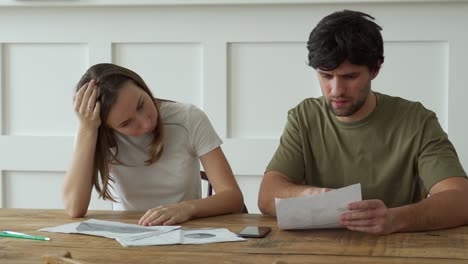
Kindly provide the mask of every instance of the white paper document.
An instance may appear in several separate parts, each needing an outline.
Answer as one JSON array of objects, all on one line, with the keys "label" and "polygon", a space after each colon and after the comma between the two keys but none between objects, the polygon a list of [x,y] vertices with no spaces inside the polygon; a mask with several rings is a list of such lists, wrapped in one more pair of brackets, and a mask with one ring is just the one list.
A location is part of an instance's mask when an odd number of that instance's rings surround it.
[{"label": "white paper document", "polygon": [[39,231],[63,233],[75,233],[99,236],[116,239],[122,246],[138,246],[157,245],[180,244],[201,244],[232,241],[245,241],[245,239],[239,237],[235,234],[226,229],[222,228],[196,229],[181,229],[180,226],[151,226],[149,227],[131,224],[91,219],[83,222],[78,222],[52,227],[40,229]]},{"label": "white paper document", "polygon": [[137,239],[164,233],[180,228],[180,226],[154,226],[148,227],[139,225],[116,222],[91,219],[83,222],[78,222],[52,227],[40,229],[40,231],[63,233],[75,233],[99,236],[116,239],[118,238]]},{"label": "white paper document", "polygon": [[214,228],[212,229],[179,229],[169,232],[155,236],[138,239],[117,238],[117,241],[126,247],[131,246],[159,245],[180,244],[202,244],[222,242],[233,241],[245,241],[246,239],[239,237],[235,234],[224,228]]},{"label": "white paper document", "polygon": [[339,224],[339,216],[343,213],[348,211],[346,208],[349,203],[362,200],[360,184],[356,184],[320,194],[285,199],[275,198],[278,228],[283,229],[308,229],[331,228],[344,227]]}]

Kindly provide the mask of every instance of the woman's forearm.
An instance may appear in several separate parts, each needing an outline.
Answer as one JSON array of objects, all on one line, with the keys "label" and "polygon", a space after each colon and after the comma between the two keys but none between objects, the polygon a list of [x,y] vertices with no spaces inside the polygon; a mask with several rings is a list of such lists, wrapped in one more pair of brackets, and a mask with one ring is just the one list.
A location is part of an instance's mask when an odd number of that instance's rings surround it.
[{"label": "woman's forearm", "polygon": [[187,201],[184,203],[188,203],[193,209],[192,217],[194,218],[233,213],[241,213],[244,206],[243,197],[241,192],[237,190],[226,190],[203,199]]},{"label": "woman's forearm", "polygon": [[87,211],[90,202],[93,183],[94,153],[95,153],[97,138],[97,130],[91,130],[80,128],[78,131],[77,137],[71,163],[65,177],[62,197],[65,209],[70,216],[75,217],[81,217],[85,215]]}]

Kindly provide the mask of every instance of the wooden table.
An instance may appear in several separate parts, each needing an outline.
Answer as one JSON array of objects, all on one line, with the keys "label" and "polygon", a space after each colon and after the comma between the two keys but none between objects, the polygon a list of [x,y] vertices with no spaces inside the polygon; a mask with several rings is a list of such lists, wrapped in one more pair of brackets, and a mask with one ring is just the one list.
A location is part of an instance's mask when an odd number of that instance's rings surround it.
[{"label": "wooden table", "polygon": [[0,263],[40,263],[42,255],[58,253],[65,250],[71,252],[73,259],[89,263],[449,263],[468,263],[468,226],[439,231],[393,234],[385,236],[377,236],[341,229],[284,231],[277,228],[276,219],[268,216],[245,214],[227,215],[195,220],[185,223],[183,227],[224,227],[237,233],[246,225],[270,226],[273,231],[265,238],[252,238],[245,242],[233,242],[198,245],[177,245],[134,247],[124,248],[117,241],[106,238],[75,234],[47,233],[36,231],[41,228],[54,226],[91,219],[109,220],[136,224],[142,213],[109,211],[89,211],[86,218],[74,219],[68,217],[63,210],[9,209],[0,209],[0,229],[50,237],[52,241],[40,241],[10,238],[0,238]]}]

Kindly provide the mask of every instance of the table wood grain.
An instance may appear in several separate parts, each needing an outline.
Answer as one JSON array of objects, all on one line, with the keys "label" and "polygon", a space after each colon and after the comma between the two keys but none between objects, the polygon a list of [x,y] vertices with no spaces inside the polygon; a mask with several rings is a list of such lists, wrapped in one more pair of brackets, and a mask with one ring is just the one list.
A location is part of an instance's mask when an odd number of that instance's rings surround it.
[{"label": "table wood grain", "polygon": [[0,238],[0,263],[40,263],[41,256],[65,251],[69,251],[74,259],[90,263],[278,263],[440,263],[468,263],[468,226],[436,231],[392,234],[384,236],[378,236],[341,229],[284,231],[277,228],[276,219],[272,217],[252,214],[234,214],[193,220],[183,224],[183,227],[223,227],[237,233],[246,225],[269,226],[273,231],[265,238],[252,238],[244,242],[231,242],[200,245],[177,245],[134,247],[124,248],[117,241],[106,238],[76,234],[47,233],[37,231],[38,229],[91,219],[115,221],[136,224],[142,213],[138,212],[98,211],[89,211],[85,218],[70,218],[61,210],[15,209],[0,209],[0,229],[50,237],[52,241],[42,241],[8,238]]}]

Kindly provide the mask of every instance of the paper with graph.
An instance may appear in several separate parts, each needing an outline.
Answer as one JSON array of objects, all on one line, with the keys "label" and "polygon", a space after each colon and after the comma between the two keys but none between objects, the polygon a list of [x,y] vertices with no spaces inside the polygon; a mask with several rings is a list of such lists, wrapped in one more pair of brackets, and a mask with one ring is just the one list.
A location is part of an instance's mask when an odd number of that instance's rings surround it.
[{"label": "paper with graph", "polygon": [[179,244],[201,244],[231,241],[244,241],[245,239],[239,237],[235,234],[224,228],[190,229],[183,229],[179,226],[145,226],[116,222],[91,219],[83,222],[78,222],[52,227],[40,229],[39,231],[65,233],[72,233],[92,235],[115,239],[124,246],[139,246],[156,245]]}]

